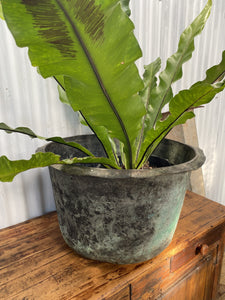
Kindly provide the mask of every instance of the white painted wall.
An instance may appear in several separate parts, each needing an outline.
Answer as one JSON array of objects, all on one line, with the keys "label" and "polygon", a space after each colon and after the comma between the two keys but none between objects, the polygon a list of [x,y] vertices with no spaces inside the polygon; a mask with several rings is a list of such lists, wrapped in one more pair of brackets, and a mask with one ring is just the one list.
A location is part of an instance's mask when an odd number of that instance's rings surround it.
[{"label": "white painted wall", "polygon": [[[1,39],[0,48],[0,122],[4,122],[11,126],[29,126],[38,134],[45,136],[52,136],[57,135],[66,136],[77,134],[86,133],[88,129],[79,125],[77,117],[70,108],[57,101],[58,95],[55,83],[49,79],[43,80],[30,65],[27,56],[27,50],[17,48],[4,22],[0,20],[0,35]],[[132,6],[132,13],[136,26],[136,34],[143,50],[144,58],[139,61],[139,68],[160,56],[165,63],[167,57],[176,51],[179,36],[185,27],[190,23],[203,7],[205,0],[131,0]],[[47,169],[30,170],[17,176],[13,183],[0,183],[0,228],[8,226],[45,213],[54,209],[54,201]],[[225,143],[225,124],[223,114],[225,110],[224,91],[209,105],[197,112],[197,127],[200,146],[204,151],[207,157],[207,161],[203,168],[206,194],[211,199],[225,204],[225,187],[224,183],[225,169],[224,147]],[[183,81],[176,84],[175,90],[189,87],[194,81],[204,78],[204,73],[207,68],[221,60],[221,53],[225,46],[224,32],[225,24],[225,0],[214,0],[214,5],[211,17],[201,37],[196,40],[196,49],[192,62],[185,65]],[[0,155],[6,154],[10,159],[28,158],[42,142],[31,140],[27,137],[0,132]]]}]

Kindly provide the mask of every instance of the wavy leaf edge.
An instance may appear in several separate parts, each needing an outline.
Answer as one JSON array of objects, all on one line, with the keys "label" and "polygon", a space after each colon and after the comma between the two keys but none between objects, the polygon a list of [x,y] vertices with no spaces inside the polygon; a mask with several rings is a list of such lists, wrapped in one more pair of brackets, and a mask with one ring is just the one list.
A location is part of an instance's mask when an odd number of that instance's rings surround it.
[{"label": "wavy leaf edge", "polygon": [[[88,51],[82,41],[74,26],[72,27],[76,34],[78,40],[91,66],[99,84],[100,88],[112,109],[121,127],[125,138],[120,143],[120,151],[122,159],[126,168],[135,168],[139,169],[146,161],[160,142],[174,126],[185,123],[189,119],[194,117],[194,113],[190,110],[203,104],[210,102],[215,96],[215,95],[225,89],[225,51],[223,53],[221,63],[207,70],[205,79],[191,86],[190,89],[180,91],[177,95],[173,96],[171,84],[182,77],[182,67],[183,63],[190,59],[194,50],[194,39],[197,34],[201,33],[209,16],[212,5],[212,0],[208,0],[203,10],[189,26],[184,31],[180,38],[177,52],[168,59],[166,67],[159,75],[159,82],[158,86],[156,74],[159,70],[159,59],[145,67],[145,71],[142,82],[144,87],[140,92],[132,95],[138,102],[143,95],[143,102],[146,106],[145,115],[142,115],[144,111],[139,104],[139,117],[141,121],[138,128],[139,136],[131,142],[129,134],[123,120],[117,112],[117,108],[111,100],[111,97],[104,85],[95,63],[89,55]],[[5,156],[0,157],[0,165],[5,173],[5,178],[0,169],[0,181],[11,180],[19,173],[32,168],[48,166],[55,164],[65,164],[69,165],[74,164],[98,163],[111,168],[121,169],[116,151],[113,134],[104,140],[103,135],[109,134],[109,128],[93,123],[88,114],[85,119],[86,123],[91,127],[106,148],[107,157],[96,157],[87,149],[76,143],[66,142],[62,137],[57,137],[45,138],[37,135],[30,129],[26,127],[18,127],[14,129],[4,123],[0,123],[0,129],[8,133],[14,132],[27,135],[31,137],[63,144],[80,150],[88,156],[80,158],[76,157],[70,159],[60,160],[60,157],[53,153],[43,154],[36,153],[28,160],[11,161]],[[148,128],[148,114],[150,114],[148,108],[152,105],[150,95],[160,93],[160,88],[163,84],[163,78],[169,68],[170,60],[180,53],[178,52],[182,52],[182,58],[180,58],[180,64],[173,76],[160,105],[156,116],[153,120],[153,127]],[[62,102],[71,105],[71,97],[68,92],[68,87],[74,78],[71,76],[63,76],[56,74],[55,78],[59,85],[59,93]],[[129,4],[130,0],[114,0],[113,3],[119,3],[127,19],[130,14]],[[190,29],[195,31],[190,38],[190,42],[185,53],[182,49],[182,42]],[[187,107],[183,106],[183,110],[179,108],[188,94],[192,100],[197,95],[195,100],[189,103]],[[169,111],[164,119],[161,119],[162,113],[162,109],[165,103],[169,103]],[[65,8],[61,6],[60,0],[55,0],[62,9],[70,22],[69,12],[65,12]],[[0,17],[4,19],[4,15],[2,9],[2,4],[6,0],[0,0]],[[8,166],[8,171],[12,169],[12,174],[7,174],[7,169],[3,166]],[[85,115],[87,111],[81,109],[80,113]],[[173,108],[178,104],[179,113]],[[143,141],[144,131],[148,139]],[[198,28],[194,26],[195,22],[200,24]],[[137,149],[133,149],[133,144],[138,145]],[[44,68],[39,73],[47,72]],[[65,82],[68,82],[66,90],[64,84]],[[124,71],[132,65],[127,65]],[[138,47],[135,56],[137,59]],[[126,64],[122,60],[121,65]],[[132,157],[136,159],[134,164]],[[62,52],[66,49],[61,49]]]}]

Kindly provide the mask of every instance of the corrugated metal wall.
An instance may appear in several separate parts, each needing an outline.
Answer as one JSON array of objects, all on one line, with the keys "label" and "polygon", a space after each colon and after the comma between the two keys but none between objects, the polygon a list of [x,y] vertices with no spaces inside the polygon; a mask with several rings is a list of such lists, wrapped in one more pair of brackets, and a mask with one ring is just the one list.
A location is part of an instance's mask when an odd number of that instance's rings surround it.
[{"label": "corrugated metal wall", "polygon": [[[27,50],[17,48],[3,21],[0,21],[0,35],[1,39],[0,48],[0,121],[13,126],[29,126],[38,134],[45,136],[51,136],[55,135],[68,136],[74,134],[86,133],[88,129],[79,125],[77,117],[69,108],[58,101],[57,89],[55,83],[50,80],[43,80],[30,65],[27,56]],[[136,26],[136,34],[143,50],[144,56],[138,63],[140,70],[143,70],[142,66],[160,56],[165,64],[166,58],[176,51],[179,37],[184,28],[190,23],[203,7],[206,2],[205,0],[132,0],[132,16]],[[0,183],[0,228],[8,226],[47,212],[54,209],[54,203],[47,169],[29,171],[16,177],[13,183]],[[197,112],[197,127],[200,147],[204,149],[207,159],[203,169],[205,183],[206,195],[210,198],[225,204],[225,187],[224,183],[225,169],[224,147],[225,143],[225,123],[223,113],[225,106],[224,92],[209,105]],[[202,35],[196,41],[196,49],[191,62],[185,65],[183,81],[176,84],[175,90],[188,87],[195,81],[204,78],[204,73],[207,68],[221,60],[221,53],[225,46],[224,32],[225,24],[225,0],[214,0],[214,5],[211,17]],[[28,158],[41,143],[22,136],[0,133],[0,155],[7,154],[11,159]]]},{"label": "corrugated metal wall", "polygon": [[[165,64],[167,58],[176,51],[179,37],[184,29],[199,13],[206,3],[206,0],[144,0],[138,1],[132,0],[133,12],[133,16],[136,26],[136,34],[143,50],[144,58],[140,60],[139,66],[146,64],[160,56]],[[221,92],[213,101],[204,108],[196,111],[196,123],[199,141],[199,146],[203,149],[207,159],[203,167],[203,171],[206,196],[218,202],[225,204],[225,123],[224,119],[225,105],[225,92]],[[191,60],[184,65],[184,75],[182,81],[177,82],[174,87],[174,91],[187,88],[193,83],[200,79],[204,78],[205,71],[211,66],[221,62],[221,54],[225,47],[224,29],[225,27],[225,0],[214,0],[211,15],[201,36],[196,38],[195,47],[196,49]]]},{"label": "corrugated metal wall", "polygon": [[[72,110],[67,106],[62,104],[58,99],[57,87],[54,81],[50,79],[44,80],[31,66],[27,56],[27,49],[23,49],[16,47],[15,43],[4,22],[0,20],[0,35],[1,39],[0,48],[0,122],[4,122],[12,127],[25,126],[32,128],[35,133],[46,137],[53,136],[68,136],[76,134],[86,133],[88,129],[80,125],[77,117]],[[8,226],[36,216],[41,215],[55,208],[50,181],[47,168],[41,169],[31,170],[16,177],[12,183],[0,183],[0,228]],[[28,137],[16,134],[7,134],[0,131],[0,155],[6,154],[11,159],[29,158],[38,146],[43,145],[43,143],[37,140],[32,140]]]}]

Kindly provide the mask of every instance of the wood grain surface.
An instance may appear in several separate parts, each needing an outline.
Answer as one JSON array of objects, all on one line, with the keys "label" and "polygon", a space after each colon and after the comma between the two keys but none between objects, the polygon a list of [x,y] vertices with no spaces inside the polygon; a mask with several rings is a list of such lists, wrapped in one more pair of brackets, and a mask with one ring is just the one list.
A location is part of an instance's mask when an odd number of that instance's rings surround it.
[{"label": "wood grain surface", "polygon": [[[30,220],[15,226],[0,230],[0,299],[58,299],[62,300],[75,299],[83,300],[102,299],[118,300],[133,299],[177,299],[176,292],[184,293],[183,286],[189,286],[190,293],[196,292],[200,297],[196,299],[210,299],[205,296],[202,298],[201,293],[210,294],[215,300],[224,248],[225,208],[221,205],[191,192],[187,192],[184,204],[176,232],[170,246],[155,258],[146,262],[133,265],[115,265],[107,263],[102,263],[82,258],[71,250],[65,243],[59,230],[56,213],[54,212],[41,217]],[[201,254],[201,246],[207,244],[206,252]],[[196,282],[202,286],[201,290],[195,287]],[[178,298],[182,299],[193,299],[191,298]],[[200,291],[204,288],[204,292]]]}]

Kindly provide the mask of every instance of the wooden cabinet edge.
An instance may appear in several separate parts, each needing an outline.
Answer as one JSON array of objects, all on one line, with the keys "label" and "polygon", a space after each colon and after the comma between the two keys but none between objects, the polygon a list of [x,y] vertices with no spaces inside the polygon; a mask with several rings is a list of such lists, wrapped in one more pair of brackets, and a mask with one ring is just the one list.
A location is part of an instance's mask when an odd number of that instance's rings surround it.
[{"label": "wooden cabinet edge", "polygon": [[[224,244],[220,241],[216,241],[214,244],[210,245],[208,252],[204,255],[200,254],[174,272],[170,272],[169,268],[166,272],[165,268],[164,278],[158,278],[158,282],[151,282],[151,280],[154,276],[154,271],[146,271],[145,274],[140,275],[136,280],[132,281],[131,286],[132,293],[130,299],[134,300],[143,299],[158,299],[157,296],[161,297],[159,299],[163,299],[162,296],[174,287],[179,282],[192,273],[203,264],[208,260],[212,260],[212,264],[215,266],[213,288],[212,293],[213,297],[212,300],[216,299],[214,294],[216,294],[219,278],[221,264],[222,254],[224,248]],[[168,266],[168,262],[164,261],[158,269],[166,265]],[[144,286],[144,281],[147,283]],[[172,281],[172,286],[170,285]]]}]

